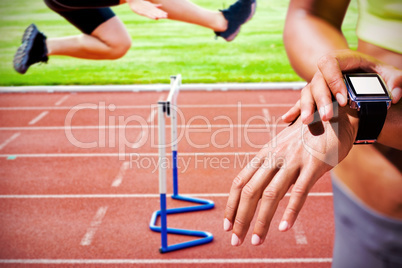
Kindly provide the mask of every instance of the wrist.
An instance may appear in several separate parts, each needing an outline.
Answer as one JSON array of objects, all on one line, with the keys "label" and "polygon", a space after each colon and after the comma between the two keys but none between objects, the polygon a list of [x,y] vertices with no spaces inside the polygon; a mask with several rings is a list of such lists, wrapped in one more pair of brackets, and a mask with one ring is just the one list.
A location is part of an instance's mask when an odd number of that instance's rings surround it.
[{"label": "wrist", "polygon": [[357,134],[359,126],[359,120],[358,111],[355,109],[350,108],[349,105],[342,107],[337,103],[338,107],[338,113],[339,127],[344,128],[348,130],[347,132],[352,143],[353,144],[356,139]]}]

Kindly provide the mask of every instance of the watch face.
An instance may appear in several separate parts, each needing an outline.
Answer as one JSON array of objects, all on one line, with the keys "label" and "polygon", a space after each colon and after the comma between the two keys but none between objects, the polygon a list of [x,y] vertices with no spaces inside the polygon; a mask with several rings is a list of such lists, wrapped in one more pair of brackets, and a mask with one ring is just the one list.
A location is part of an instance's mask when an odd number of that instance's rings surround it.
[{"label": "watch face", "polygon": [[348,83],[350,88],[353,92],[356,97],[389,97],[387,89],[383,82],[377,74],[346,74],[345,77]]}]

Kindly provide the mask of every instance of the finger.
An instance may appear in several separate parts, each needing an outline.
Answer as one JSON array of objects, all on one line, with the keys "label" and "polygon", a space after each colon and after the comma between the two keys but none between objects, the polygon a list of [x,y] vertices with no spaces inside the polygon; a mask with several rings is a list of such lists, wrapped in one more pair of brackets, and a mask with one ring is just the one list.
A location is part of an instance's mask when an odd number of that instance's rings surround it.
[{"label": "finger", "polygon": [[[358,69],[357,63],[358,62],[354,63],[355,59],[350,56],[347,59],[340,56],[339,57],[335,57],[331,55],[327,55],[323,57],[318,61],[318,67],[330,90],[337,100],[340,106],[345,106],[347,103],[347,90],[344,81],[343,77],[342,70],[347,70],[351,66],[355,66],[355,64]],[[349,67],[343,66],[349,63],[350,65]],[[341,60],[341,63],[337,62]],[[342,69],[340,65],[342,65]]]},{"label": "finger", "polygon": [[[393,66],[383,63],[372,57],[355,51],[352,52],[348,50],[346,51],[337,52],[334,57],[338,62],[340,69],[344,71],[355,70],[360,69],[366,72],[374,72],[380,74],[391,90],[393,97],[392,103],[398,103],[402,96],[401,90],[402,84],[402,71],[397,69]],[[338,102],[341,103],[337,97]]]},{"label": "finger", "polygon": [[269,228],[271,222],[280,201],[284,196],[297,175],[298,172],[295,170],[290,171],[285,169],[281,169],[275,176],[268,186],[264,191],[262,195],[261,201],[261,205],[259,210],[256,223],[254,227],[252,239],[252,245],[259,245],[263,243],[267,235]]},{"label": "finger", "polygon": [[237,175],[232,184],[230,191],[229,196],[225,210],[224,223],[224,231],[230,231],[232,228],[234,220],[235,219],[238,206],[240,200],[241,192],[243,188],[262,164],[264,160],[264,156],[260,153],[253,158],[241,172]]},{"label": "finger", "polygon": [[317,109],[320,115],[320,118],[324,121],[329,121],[332,117],[333,115],[332,98],[330,90],[327,86],[327,84],[322,75],[319,71],[314,76],[312,81],[311,84],[311,94],[317,107]]},{"label": "finger", "polygon": [[156,6],[155,5],[152,13],[150,13],[150,16],[155,19],[160,19],[167,18],[167,13],[165,11],[161,10]]},{"label": "finger", "polygon": [[282,120],[286,123],[290,123],[297,119],[297,118],[300,114],[300,100],[298,100],[295,105],[288,110],[282,117]]},{"label": "finger", "polygon": [[401,91],[402,85],[402,70],[399,70],[393,67],[387,66],[382,66],[381,70],[379,73],[386,83],[391,92],[392,98],[392,103],[394,104],[398,103],[402,96],[402,89]]},{"label": "finger", "polygon": [[264,162],[261,166],[255,173],[251,180],[246,184],[242,191],[239,206],[237,212],[236,217],[233,228],[232,241],[232,246],[238,246],[242,244],[249,228],[257,207],[258,203],[263,191],[267,186],[278,169],[272,164],[272,159],[267,157]]},{"label": "finger", "polygon": [[315,110],[315,103],[313,98],[311,94],[311,84],[309,84],[302,90],[301,95],[300,103],[301,115],[301,120],[304,124],[308,124],[312,122],[314,117],[313,115]]},{"label": "finger", "polygon": [[156,20],[162,19],[166,19],[168,17],[164,15],[155,15],[154,18]]},{"label": "finger", "polygon": [[154,4],[144,1],[132,6],[133,11],[140,15],[141,15],[154,20],[159,19],[167,18],[167,13],[159,8],[163,5],[159,4]]},{"label": "finger", "polygon": [[157,12],[157,18],[161,19],[165,18],[169,17],[168,16],[167,12],[166,12],[162,10],[158,9]]},{"label": "finger", "polygon": [[287,206],[284,213],[278,229],[283,232],[289,230],[294,224],[297,218],[297,217],[303,206],[310,190],[318,178],[315,178],[314,174],[311,174],[311,171],[302,171],[292,189],[290,198]]},{"label": "finger", "polygon": [[397,87],[393,89],[391,93],[392,95],[392,103],[394,104],[398,103],[402,96],[402,91],[400,87]]}]

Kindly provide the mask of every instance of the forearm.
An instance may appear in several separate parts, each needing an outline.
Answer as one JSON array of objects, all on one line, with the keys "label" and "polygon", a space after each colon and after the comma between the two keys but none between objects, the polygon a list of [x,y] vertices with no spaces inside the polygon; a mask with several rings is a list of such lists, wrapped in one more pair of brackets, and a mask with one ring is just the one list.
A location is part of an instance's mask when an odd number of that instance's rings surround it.
[{"label": "forearm", "polygon": [[293,68],[299,75],[307,81],[311,81],[314,74],[317,70],[317,61],[324,55],[332,51],[342,49],[347,49],[348,45],[346,40],[341,31],[341,26],[349,1],[328,1],[324,0],[318,1],[308,1],[292,0],[288,11],[284,33],[284,42],[288,57]]},{"label": "forearm", "polygon": [[[402,132],[402,102],[393,105],[389,108],[385,122],[381,132],[377,140],[377,142],[390,147],[402,150],[402,140],[400,136]],[[357,134],[358,129],[359,121],[357,110],[351,109],[348,105],[344,107],[339,107],[339,111],[340,127],[342,127],[347,124],[352,126],[348,134],[355,139]],[[365,146],[363,145],[357,145],[360,146]]]},{"label": "forearm", "polygon": [[378,142],[384,145],[398,149],[398,150],[402,150],[402,141],[401,137],[402,131],[402,102],[398,102],[397,104],[391,105],[390,109],[388,110],[387,117],[382,130],[378,138]]}]

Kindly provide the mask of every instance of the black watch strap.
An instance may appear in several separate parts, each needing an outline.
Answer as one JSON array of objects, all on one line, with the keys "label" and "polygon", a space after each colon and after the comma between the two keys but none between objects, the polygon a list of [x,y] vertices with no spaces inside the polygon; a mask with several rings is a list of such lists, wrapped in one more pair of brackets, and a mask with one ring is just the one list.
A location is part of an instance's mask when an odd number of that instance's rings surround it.
[{"label": "black watch strap", "polygon": [[376,141],[383,127],[386,118],[387,112],[387,102],[360,102],[361,106],[359,112],[359,125],[358,132],[356,138],[355,144],[368,143],[372,143]]}]

